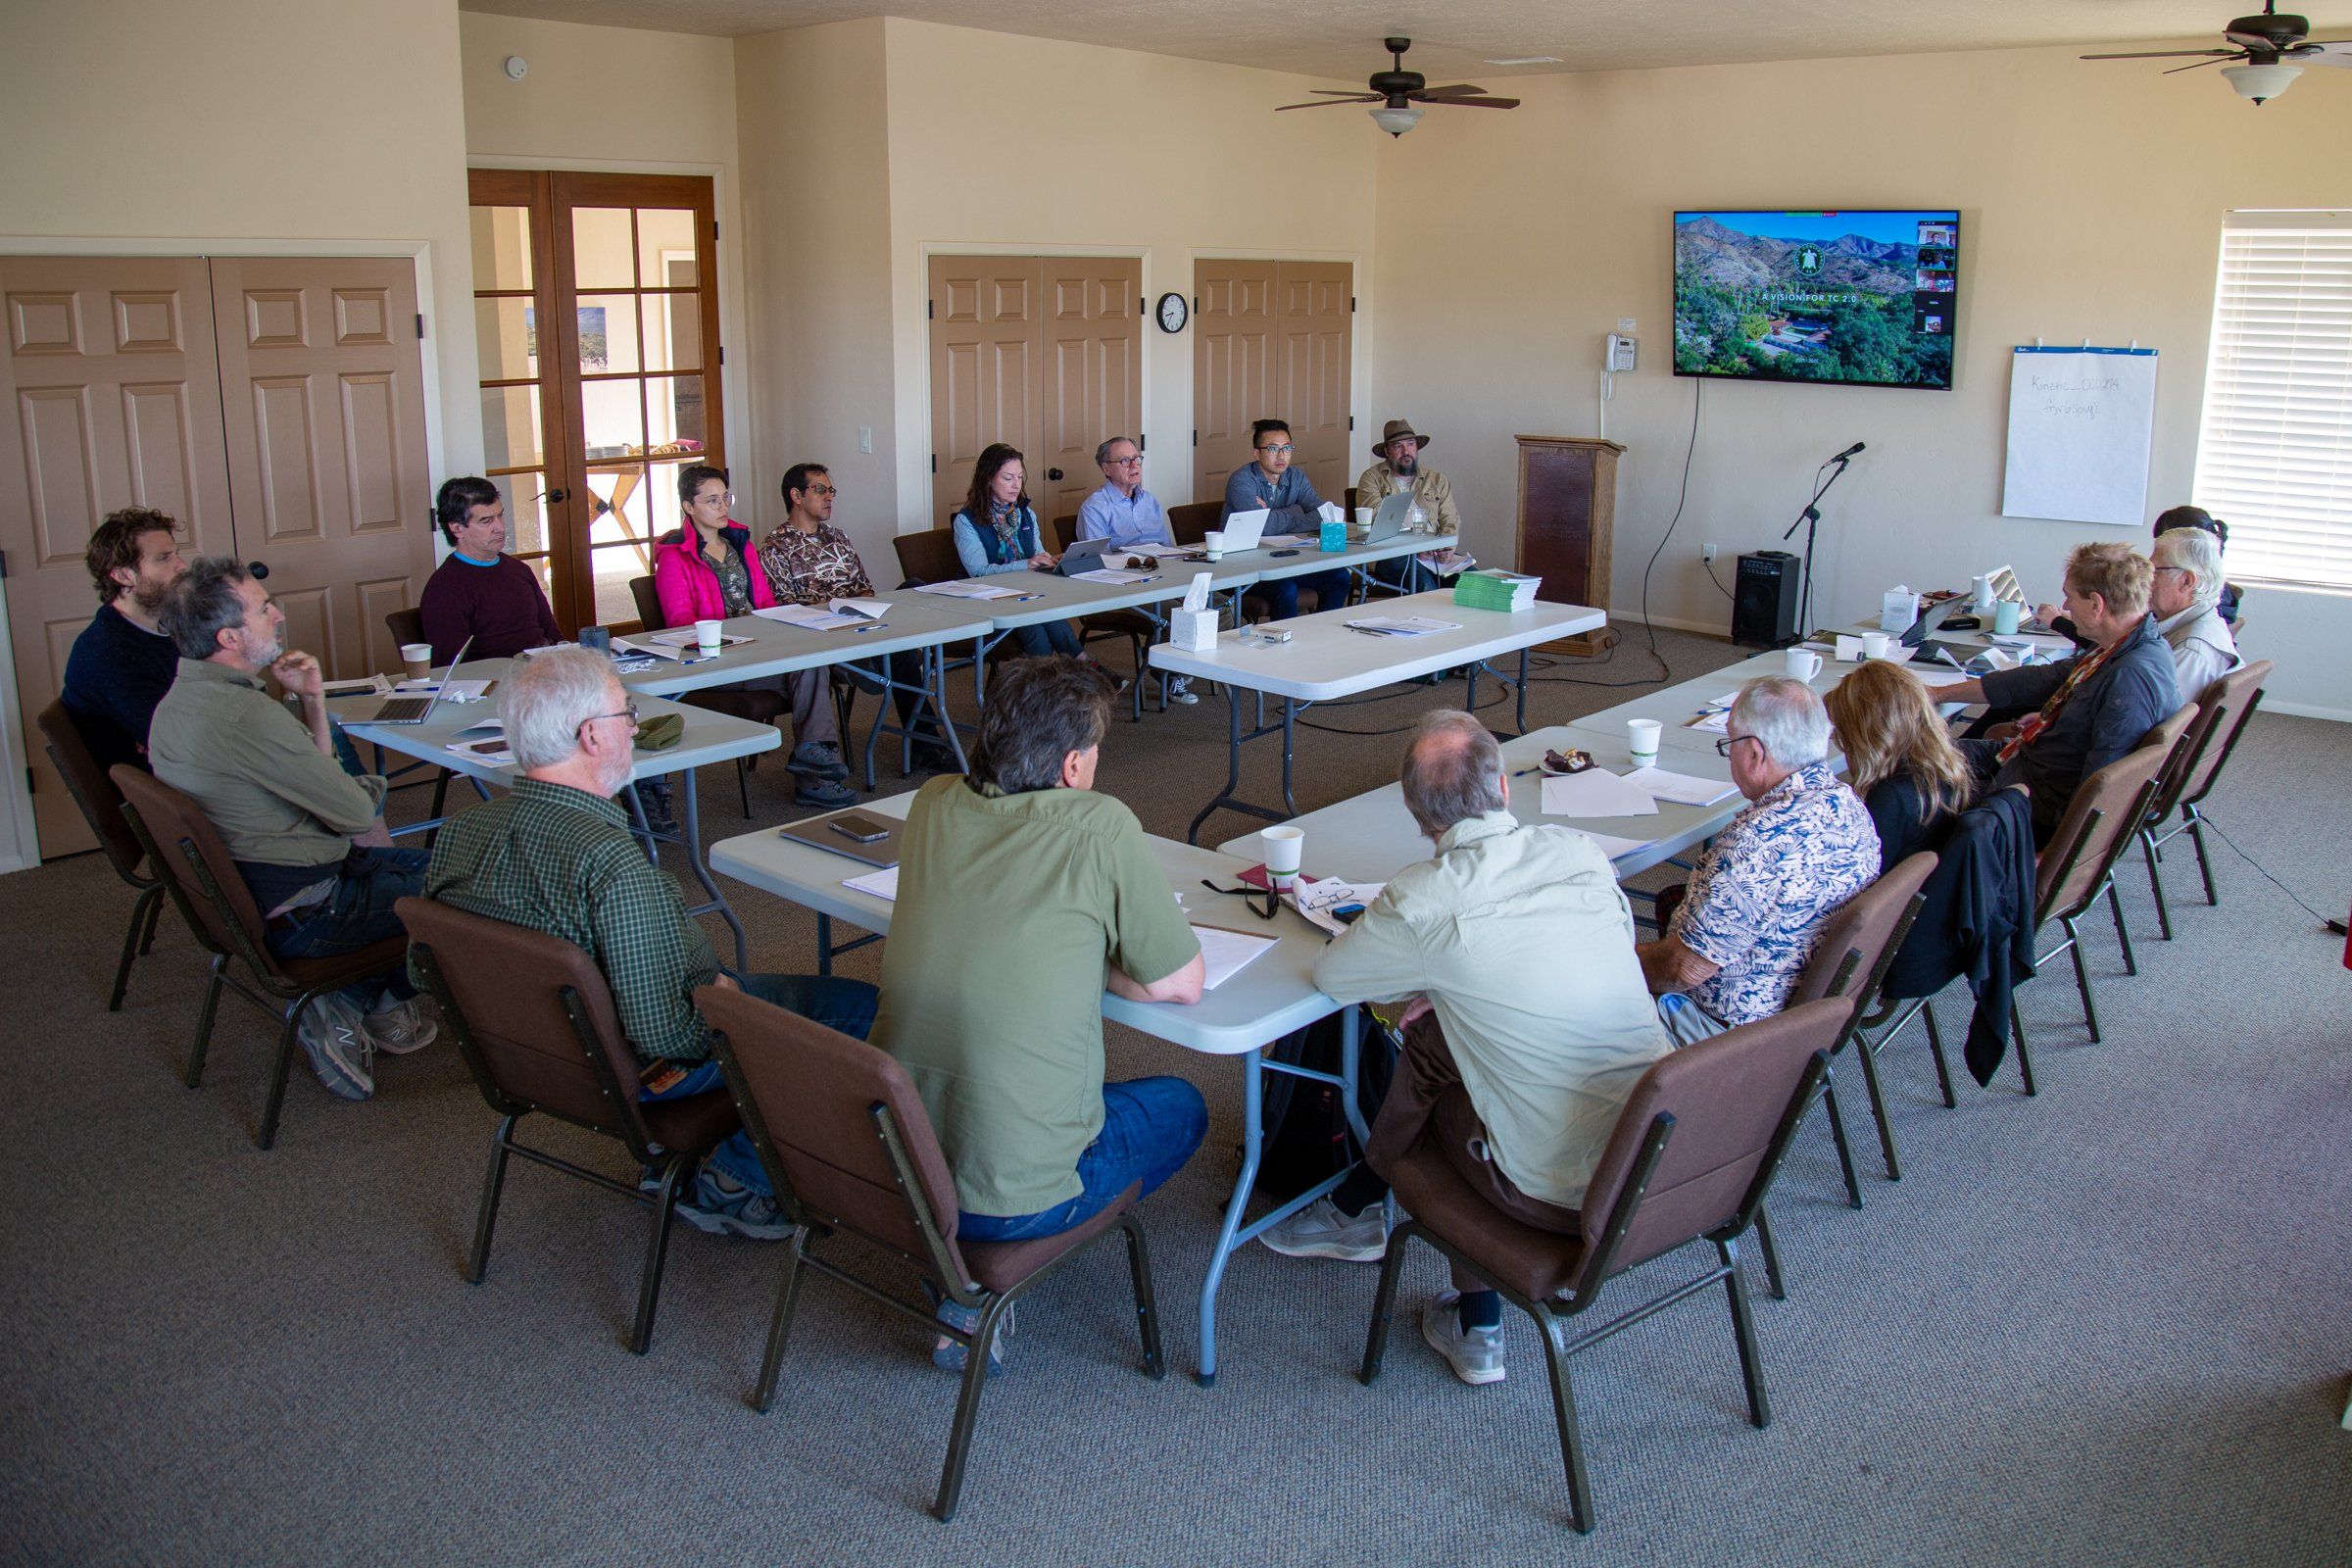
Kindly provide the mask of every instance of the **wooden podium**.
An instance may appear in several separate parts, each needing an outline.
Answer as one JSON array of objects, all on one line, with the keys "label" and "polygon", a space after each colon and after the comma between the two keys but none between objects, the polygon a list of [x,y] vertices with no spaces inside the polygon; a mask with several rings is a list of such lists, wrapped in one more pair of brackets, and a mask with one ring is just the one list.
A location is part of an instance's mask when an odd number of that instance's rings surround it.
[{"label": "wooden podium", "polygon": [[[1617,460],[1625,447],[1605,439],[1519,435],[1517,568],[1542,577],[1539,599],[1608,609]],[[1548,649],[1592,657],[1615,643],[1615,630],[1603,629],[1544,646]]]}]

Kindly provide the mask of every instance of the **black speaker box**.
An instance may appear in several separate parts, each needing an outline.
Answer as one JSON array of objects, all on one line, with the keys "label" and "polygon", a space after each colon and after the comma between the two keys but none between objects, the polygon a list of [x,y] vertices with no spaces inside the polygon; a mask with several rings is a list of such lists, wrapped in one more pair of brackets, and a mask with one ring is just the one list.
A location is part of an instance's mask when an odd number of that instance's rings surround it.
[{"label": "black speaker box", "polygon": [[1800,574],[1799,557],[1781,551],[1764,551],[1739,557],[1735,583],[1732,639],[1737,644],[1774,648],[1796,642]]}]

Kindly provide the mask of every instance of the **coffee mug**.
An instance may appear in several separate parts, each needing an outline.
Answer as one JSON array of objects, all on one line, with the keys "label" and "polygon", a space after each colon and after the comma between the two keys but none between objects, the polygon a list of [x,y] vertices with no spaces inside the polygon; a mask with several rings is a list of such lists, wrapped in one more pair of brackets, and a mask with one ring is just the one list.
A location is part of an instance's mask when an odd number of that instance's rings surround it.
[{"label": "coffee mug", "polygon": [[717,654],[721,649],[721,621],[717,619],[697,619],[694,624],[698,650],[705,656]]},{"label": "coffee mug", "polygon": [[1823,666],[1823,659],[1819,652],[1801,647],[1790,647],[1784,652],[1786,673],[1792,678],[1803,681],[1810,681],[1821,673]]},{"label": "coffee mug", "polygon": [[1882,660],[1888,657],[1893,641],[1889,635],[1882,631],[1863,633],[1861,637],[1861,650],[1864,660]]},{"label": "coffee mug", "polygon": [[1656,762],[1661,742],[1663,724],[1656,720],[1635,718],[1627,720],[1629,751],[1632,761],[1638,766],[1647,766]]},{"label": "coffee mug", "polygon": [[1206,559],[1213,562],[1221,560],[1225,545],[1225,536],[1222,531],[1205,531],[1202,538]]},{"label": "coffee mug", "polygon": [[430,675],[432,663],[432,645],[428,643],[403,644],[399,650],[407,678],[423,679]]},{"label": "coffee mug", "polygon": [[1995,605],[1993,630],[1999,634],[2014,634],[2018,632],[2022,620],[2023,605],[2017,600],[2002,600]]},{"label": "coffee mug", "polygon": [[1282,825],[1262,829],[1260,834],[1268,882],[1275,888],[1286,891],[1297,881],[1302,861],[1303,830],[1293,826]]}]

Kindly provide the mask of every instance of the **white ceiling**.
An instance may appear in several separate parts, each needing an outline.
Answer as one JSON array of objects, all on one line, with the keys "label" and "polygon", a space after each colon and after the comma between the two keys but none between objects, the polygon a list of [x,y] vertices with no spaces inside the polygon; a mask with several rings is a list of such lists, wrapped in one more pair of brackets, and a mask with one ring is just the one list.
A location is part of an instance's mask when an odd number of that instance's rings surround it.
[{"label": "white ceiling", "polygon": [[[1440,82],[1541,73],[2055,45],[2117,48],[2213,43],[2232,15],[2259,9],[2259,0],[1707,0],[1670,5],[1663,0],[1291,0],[1279,6],[1247,0],[460,0],[465,10],[587,24],[720,35],[742,35],[884,14],[925,21],[1352,80],[1388,65],[1379,40],[1392,33],[1415,39],[1407,64]],[[2309,8],[2315,39],[2352,38],[2352,6],[2332,0]],[[1486,60],[1536,55],[1560,56],[1561,64],[1498,69]]]}]

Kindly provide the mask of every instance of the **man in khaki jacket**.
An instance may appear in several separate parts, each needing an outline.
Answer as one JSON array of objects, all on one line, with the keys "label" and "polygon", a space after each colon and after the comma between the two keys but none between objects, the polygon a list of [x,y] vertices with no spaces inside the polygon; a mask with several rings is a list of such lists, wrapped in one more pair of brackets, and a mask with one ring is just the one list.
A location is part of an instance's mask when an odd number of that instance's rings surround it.
[{"label": "man in khaki jacket", "polygon": [[[1459,535],[1460,515],[1446,475],[1420,464],[1420,452],[1431,444],[1431,439],[1416,432],[1409,421],[1401,418],[1386,422],[1382,440],[1373,447],[1377,460],[1360,474],[1355,486],[1355,505],[1359,508],[1376,508],[1389,496],[1409,491],[1426,515],[1426,526],[1434,533]],[[1401,585],[1412,565],[1409,558],[1378,563],[1370,569],[1384,581]]]}]

